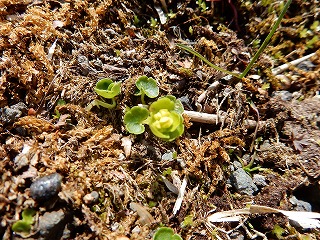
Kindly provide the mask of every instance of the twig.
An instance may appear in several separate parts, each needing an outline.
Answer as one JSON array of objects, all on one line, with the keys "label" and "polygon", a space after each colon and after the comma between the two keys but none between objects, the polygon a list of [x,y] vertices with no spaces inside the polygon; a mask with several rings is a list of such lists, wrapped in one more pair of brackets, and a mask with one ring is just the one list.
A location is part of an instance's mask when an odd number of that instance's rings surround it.
[{"label": "twig", "polygon": [[[213,124],[215,125],[218,121],[218,123],[227,122],[227,123],[230,122],[230,119],[220,115],[212,114],[204,113],[192,111],[184,111],[184,114],[188,116],[190,119],[190,121],[209,124]],[[254,128],[257,126],[257,122],[253,120],[247,119],[244,121],[245,126],[250,129]],[[260,124],[263,124],[263,122],[260,122]]]},{"label": "twig", "polygon": [[302,62],[310,58],[316,54],[317,53],[312,53],[310,54],[305,56],[298,59],[294,60],[290,62],[277,67],[273,69],[272,68],[272,73],[273,75],[277,75],[288,69],[290,66],[294,66],[297,65]]}]

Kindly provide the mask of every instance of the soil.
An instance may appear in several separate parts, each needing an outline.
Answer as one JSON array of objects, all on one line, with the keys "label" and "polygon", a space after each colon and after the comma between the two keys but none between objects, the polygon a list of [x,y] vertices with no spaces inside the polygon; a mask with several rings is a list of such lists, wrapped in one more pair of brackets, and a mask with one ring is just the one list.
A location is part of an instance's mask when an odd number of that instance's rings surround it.
[{"label": "soil", "polygon": [[[0,2],[0,104],[1,110],[0,133],[0,238],[9,239],[151,239],[159,225],[170,227],[184,239],[320,239],[319,228],[303,229],[279,214],[257,214],[244,218],[244,222],[209,223],[206,217],[215,212],[244,208],[250,203],[285,210],[297,210],[297,203],[292,202],[292,196],[309,207],[303,210],[320,212],[320,54],[319,5],[317,1],[294,0],[267,48],[244,79],[239,79],[215,70],[175,44],[180,43],[191,47],[215,64],[232,72],[241,73],[269,32],[283,5],[279,0],[262,1],[162,1],[64,0],[40,1],[27,0],[15,1],[5,0]],[[173,95],[183,103],[185,110],[227,116],[229,120],[215,123],[203,123],[195,121],[185,114],[185,131],[181,137],[171,142],[166,142],[152,135],[148,128],[142,135],[132,135],[127,132],[122,121],[126,108],[141,103],[134,83],[142,74],[154,78],[160,89],[160,96]],[[100,78],[108,78],[122,83],[115,110],[93,107],[90,112],[84,109],[89,103],[98,97],[93,88]],[[251,178],[262,177],[263,181],[252,193],[245,193],[229,180],[239,162]],[[13,231],[12,227],[25,209],[34,209],[36,213],[30,232]],[[274,68],[312,53],[313,56],[297,65],[291,65],[284,71],[274,74]],[[183,181],[187,182],[181,205],[175,215],[173,211],[178,195],[173,189],[180,189]],[[174,183],[174,188],[167,187],[169,181]],[[146,98],[148,104],[154,99]],[[283,231],[277,234],[275,229]]]}]

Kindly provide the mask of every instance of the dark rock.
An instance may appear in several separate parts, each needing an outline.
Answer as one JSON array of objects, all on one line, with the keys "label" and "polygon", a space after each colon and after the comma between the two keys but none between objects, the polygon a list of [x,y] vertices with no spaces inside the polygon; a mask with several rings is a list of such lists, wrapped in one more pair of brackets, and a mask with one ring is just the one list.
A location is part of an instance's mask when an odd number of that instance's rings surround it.
[{"label": "dark rock", "polygon": [[231,173],[230,178],[232,186],[236,189],[236,191],[242,194],[243,194],[251,196],[258,190],[257,186],[254,184],[252,179],[242,168],[238,168],[238,169]]},{"label": "dark rock", "polygon": [[56,240],[60,239],[63,235],[64,230],[66,223],[66,215],[63,210],[58,210],[60,211],[47,212],[42,216],[39,219],[39,232],[41,236],[45,239]]},{"label": "dark rock", "polygon": [[61,185],[62,177],[60,174],[56,173],[49,175],[38,179],[30,185],[30,194],[33,199],[40,201],[46,201],[55,196],[56,196],[61,189]]}]

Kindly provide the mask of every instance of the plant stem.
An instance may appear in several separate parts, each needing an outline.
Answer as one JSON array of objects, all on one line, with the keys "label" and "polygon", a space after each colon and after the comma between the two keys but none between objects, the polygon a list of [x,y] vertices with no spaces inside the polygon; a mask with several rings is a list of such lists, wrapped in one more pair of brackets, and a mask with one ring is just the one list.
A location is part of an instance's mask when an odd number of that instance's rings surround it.
[{"label": "plant stem", "polygon": [[276,22],[272,28],[272,29],[254,56],[244,71],[240,74],[240,78],[243,78],[249,71],[258,58],[267,46],[271,38],[274,34],[276,30],[280,24],[283,17],[290,5],[292,1],[293,0],[288,0],[280,14]]},{"label": "plant stem", "polygon": [[112,98],[112,103],[110,104],[103,101],[99,100],[96,99],[91,102],[85,109],[85,110],[89,111],[95,106],[99,107],[101,106],[105,108],[111,109],[115,107],[116,106],[116,102],[114,98]]},{"label": "plant stem", "polygon": [[182,44],[178,44],[178,42],[176,45],[181,48],[194,55],[195,56],[196,56],[208,65],[216,70],[217,70],[241,79],[239,75],[235,73],[229,71],[217,66],[212,63],[199,53],[191,48],[188,47]]},{"label": "plant stem", "polygon": [[145,104],[145,94],[143,91],[141,94],[141,102],[144,106]]}]

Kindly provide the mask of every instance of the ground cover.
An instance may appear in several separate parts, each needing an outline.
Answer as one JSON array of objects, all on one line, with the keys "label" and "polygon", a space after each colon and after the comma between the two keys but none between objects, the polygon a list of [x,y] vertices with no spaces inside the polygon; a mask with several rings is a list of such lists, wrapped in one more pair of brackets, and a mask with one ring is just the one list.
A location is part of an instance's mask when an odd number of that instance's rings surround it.
[{"label": "ground cover", "polygon": [[[0,220],[0,236],[5,239],[152,239],[158,227],[165,226],[163,234],[177,234],[186,239],[318,239],[320,234],[316,226],[307,229],[280,213],[263,209],[267,213],[242,214],[241,221],[210,222],[208,218],[212,213],[240,209],[256,205],[287,211],[320,211],[319,195],[320,191],[320,97],[319,93],[320,43],[319,4],[315,1],[294,0],[269,45],[245,78],[239,79],[214,69],[176,44],[182,44],[191,47],[219,67],[238,74],[242,72],[269,32],[283,6],[283,1],[181,1],[88,1],[38,1],[22,0],[0,2],[0,75]],[[166,95],[172,95],[183,104],[184,133],[180,137],[181,129],[167,141],[154,135],[147,123],[143,133],[136,135],[129,133],[123,121],[127,109],[143,103],[149,105]],[[97,82],[104,77],[121,83],[121,93],[113,97],[117,105],[111,109],[88,104],[100,98],[94,90]],[[135,83],[142,76],[153,78],[159,88],[159,98],[152,95],[141,96],[141,85]],[[167,112],[161,112],[161,118],[169,116]],[[299,63],[291,62],[306,56]]]}]

